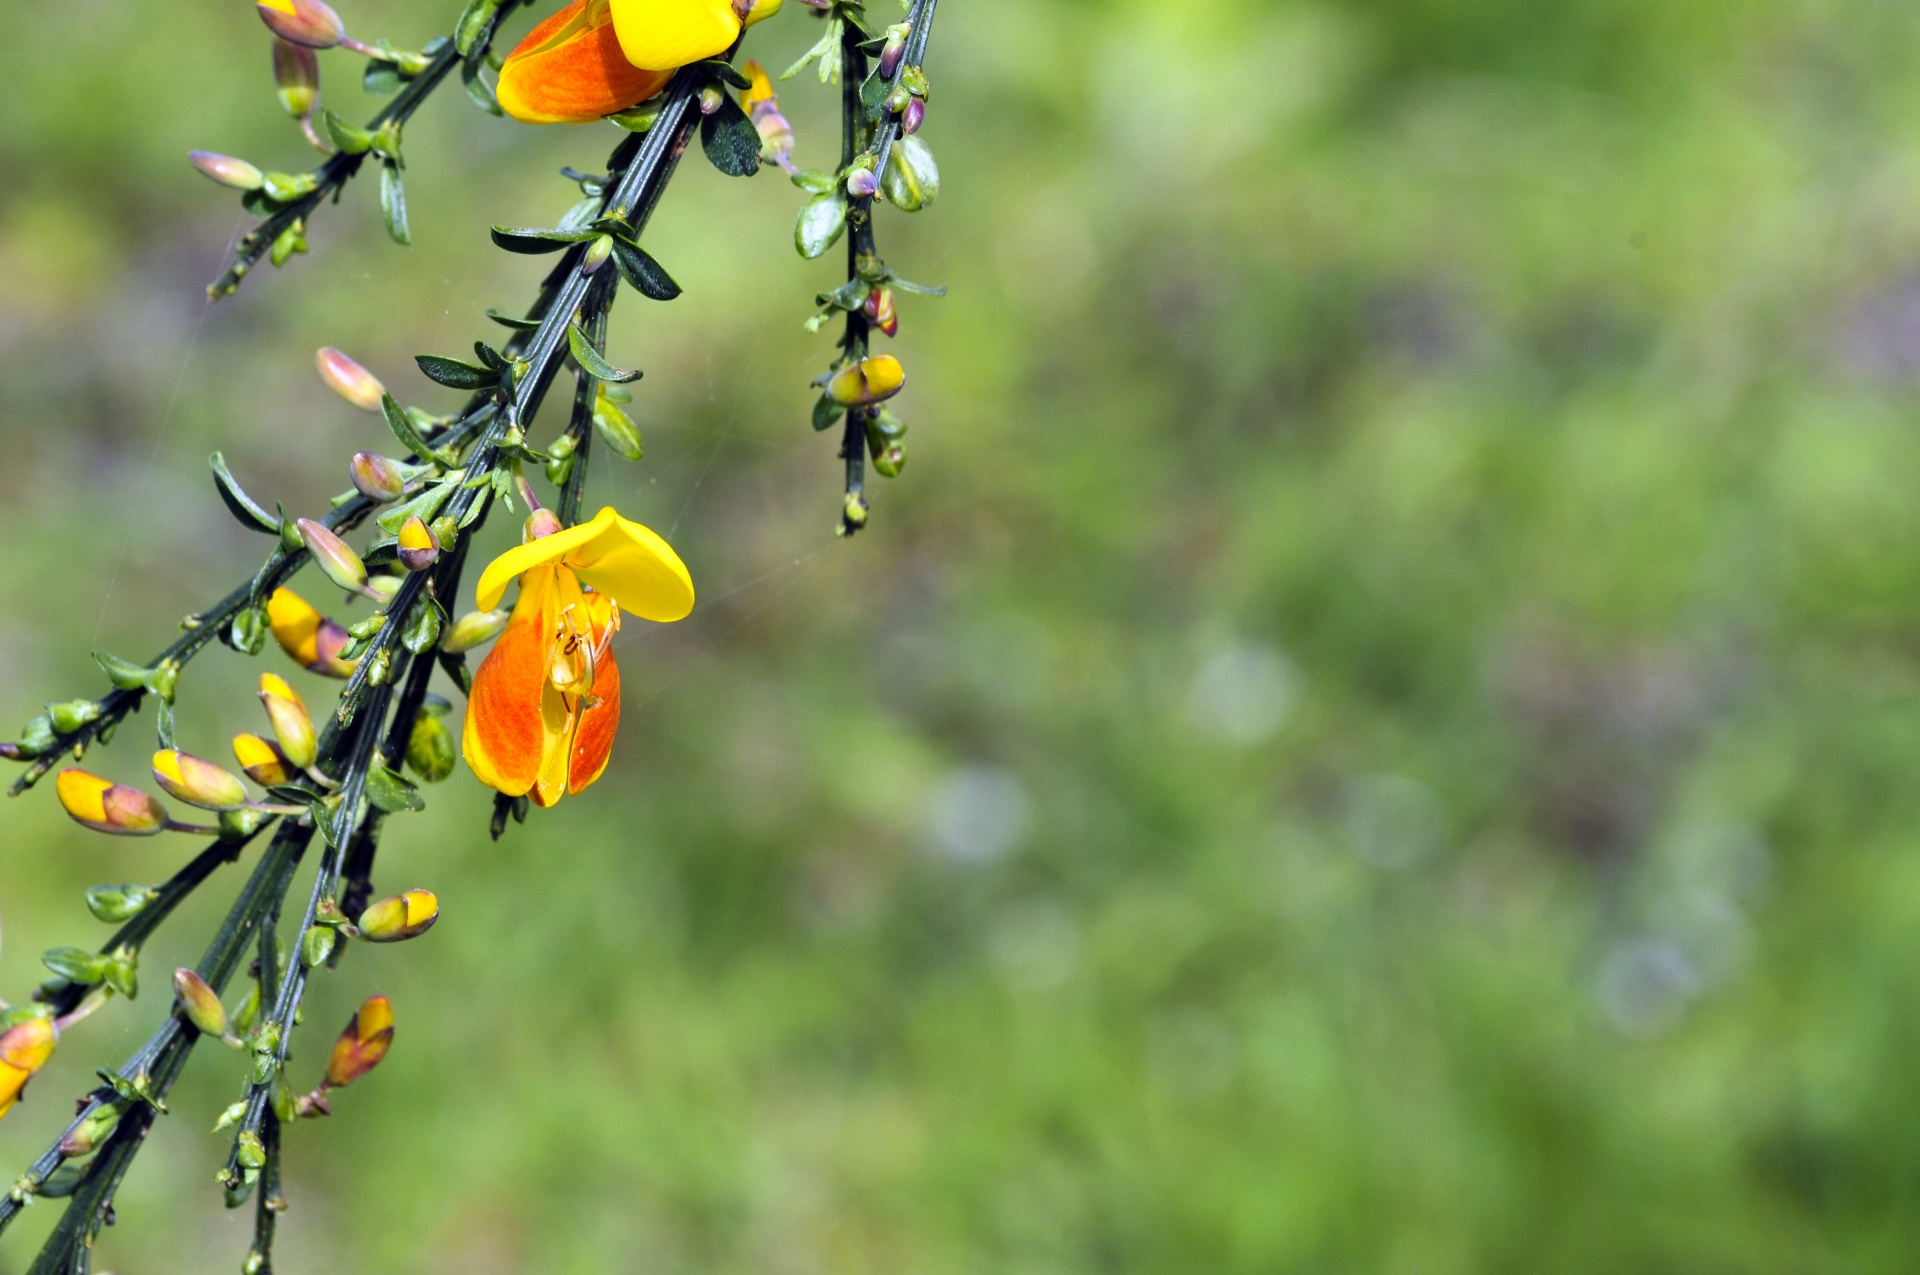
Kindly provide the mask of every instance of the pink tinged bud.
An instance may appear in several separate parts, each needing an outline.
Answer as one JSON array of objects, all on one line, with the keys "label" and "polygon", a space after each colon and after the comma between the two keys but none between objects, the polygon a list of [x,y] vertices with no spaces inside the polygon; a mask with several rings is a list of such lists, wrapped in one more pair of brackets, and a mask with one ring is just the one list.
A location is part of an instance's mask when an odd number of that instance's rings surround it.
[{"label": "pink tinged bud", "polygon": [[424,933],[434,925],[438,916],[438,900],[432,892],[422,889],[413,889],[373,904],[361,914],[356,924],[361,937],[371,942],[394,942],[410,939]]},{"label": "pink tinged bud", "polygon": [[527,543],[559,533],[564,527],[557,514],[547,509],[538,509],[529,515],[523,527],[523,543]]},{"label": "pink tinged bud", "polygon": [[432,528],[417,515],[408,519],[399,532],[397,539],[397,554],[400,561],[409,571],[422,571],[433,565],[440,553],[440,543]]},{"label": "pink tinged bud", "polygon": [[193,969],[183,967],[175,970],[173,977],[173,986],[184,1014],[200,1032],[217,1038],[224,1037],[227,1031],[227,1016],[219,997]]},{"label": "pink tinged bud", "polygon": [[717,86],[709,85],[701,91],[698,100],[698,107],[702,115],[711,115],[718,111],[725,101],[725,95]]},{"label": "pink tinged bud", "polygon": [[152,769],[155,779],[168,794],[183,802],[206,810],[223,811],[237,809],[247,804],[248,795],[244,785],[238,778],[218,765],[177,750],[160,750],[152,756]]},{"label": "pink tinged bud", "polygon": [[356,553],[329,529],[313,519],[299,519],[296,523],[297,530],[316,564],[331,582],[346,590],[358,591],[367,584],[367,572],[364,564]]},{"label": "pink tinged bud", "polygon": [[888,27],[886,34],[886,41],[879,60],[879,72],[883,79],[891,79],[898,69],[903,58],[911,28],[910,24],[903,23]]},{"label": "pink tinged bud", "polygon": [[901,127],[904,134],[910,136],[916,134],[924,122],[926,111],[925,101],[915,96],[907,104],[901,114]]},{"label": "pink tinged bud", "polygon": [[323,347],[316,353],[316,364],[322,378],[330,388],[355,407],[371,412],[381,412],[385,386],[362,366],[339,350],[331,347]]},{"label": "pink tinged bud", "polygon": [[889,337],[896,336],[898,329],[898,318],[894,295],[891,289],[883,285],[871,290],[863,306],[863,310],[869,322]]},{"label": "pink tinged bud", "polygon": [[397,462],[370,452],[360,452],[355,454],[350,463],[350,472],[353,485],[361,494],[380,502],[390,502],[399,498],[405,491],[405,480]]},{"label": "pink tinged bud", "polygon": [[300,120],[310,115],[318,103],[320,78],[317,56],[311,48],[276,38],[273,51],[273,66],[278,100],[290,116]]},{"label": "pink tinged bud", "polygon": [[244,772],[256,783],[268,788],[287,783],[293,776],[293,767],[277,743],[249,733],[236,736],[233,741],[234,753]]},{"label": "pink tinged bud", "polygon": [[163,831],[169,820],[168,812],[158,800],[140,790],[116,784],[76,768],[67,768],[56,778],[56,792],[63,809],[77,822],[94,830],[116,835],[147,836]]},{"label": "pink tinged bud", "polygon": [[879,180],[871,168],[861,167],[850,172],[846,180],[846,188],[849,196],[856,199],[871,198],[879,189]]},{"label": "pink tinged bud", "polygon": [[295,768],[304,769],[313,765],[317,757],[317,737],[306,705],[297,692],[278,675],[261,674],[259,695],[282,753]]},{"label": "pink tinged bud", "polygon": [[866,359],[833,375],[827,386],[828,397],[835,403],[845,407],[865,407],[878,403],[897,394],[904,384],[904,370],[897,359],[889,355],[881,355]]},{"label": "pink tinged bud", "polygon": [[235,189],[256,190],[263,186],[265,179],[261,170],[245,160],[212,152],[195,150],[189,153],[189,160],[201,173],[216,182]]},{"label": "pink tinged bud", "polygon": [[490,641],[503,631],[512,612],[502,609],[490,611],[474,611],[461,616],[447,631],[441,642],[441,649],[450,654],[458,654]]},{"label": "pink tinged bud", "polygon": [[321,0],[257,0],[256,9],[263,21],[275,35],[286,41],[313,49],[331,48],[341,43],[345,36],[345,28],[337,14]]}]

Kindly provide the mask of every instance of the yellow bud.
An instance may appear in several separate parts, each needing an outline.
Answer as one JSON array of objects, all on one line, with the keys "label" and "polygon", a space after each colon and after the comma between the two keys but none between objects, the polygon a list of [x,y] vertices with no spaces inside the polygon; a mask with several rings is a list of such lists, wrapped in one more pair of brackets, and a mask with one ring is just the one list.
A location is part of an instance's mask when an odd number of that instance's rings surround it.
[{"label": "yellow bud", "polygon": [[366,369],[344,353],[332,347],[323,347],[316,353],[316,363],[319,373],[327,385],[352,405],[368,412],[380,412],[385,391],[383,384]]},{"label": "yellow bud", "polygon": [[409,939],[424,933],[434,925],[438,916],[438,903],[435,894],[423,889],[413,889],[373,904],[362,913],[356,924],[360,936],[371,942],[391,942]]},{"label": "yellow bud", "polygon": [[257,0],[256,9],[263,21],[276,36],[291,43],[315,49],[333,48],[345,38],[345,28],[337,14],[322,0]]},{"label": "yellow bud", "polygon": [[431,566],[438,558],[441,546],[436,535],[424,520],[417,516],[412,516],[404,523],[397,536],[397,555],[401,563],[410,571],[421,571]]},{"label": "yellow bud", "polygon": [[169,816],[160,802],[140,790],[116,784],[78,768],[67,768],[56,777],[56,794],[63,808],[75,821],[95,830],[117,835],[153,835],[165,829]]},{"label": "yellow bud", "polygon": [[210,762],[178,750],[161,750],[152,755],[152,770],[156,780],[165,792],[186,803],[208,810],[221,811],[241,808],[249,799],[243,783],[229,772]]},{"label": "yellow bud", "polygon": [[277,744],[260,736],[248,733],[234,736],[233,749],[236,759],[247,776],[263,787],[269,788],[287,783],[293,776],[294,770]]},{"label": "yellow bud", "polygon": [[829,382],[827,392],[832,401],[845,407],[871,406],[897,394],[904,385],[904,370],[898,359],[890,355],[881,355],[868,358],[835,374]]},{"label": "yellow bud", "polygon": [[295,661],[311,671],[344,679],[352,674],[358,662],[341,659],[339,653],[350,640],[349,632],[329,618],[324,617],[298,594],[283,585],[270,596],[267,607],[269,626],[280,646]]},{"label": "yellow bud", "polygon": [[364,1002],[337,1039],[329,1061],[323,1087],[334,1088],[346,1086],[372,1070],[386,1055],[393,1037],[393,1022],[390,1004],[385,996],[375,996]]},{"label": "yellow bud", "polygon": [[291,765],[303,770],[313,765],[317,757],[317,739],[307,707],[297,692],[281,678],[273,674],[263,674],[260,679],[260,696],[281,751]]}]

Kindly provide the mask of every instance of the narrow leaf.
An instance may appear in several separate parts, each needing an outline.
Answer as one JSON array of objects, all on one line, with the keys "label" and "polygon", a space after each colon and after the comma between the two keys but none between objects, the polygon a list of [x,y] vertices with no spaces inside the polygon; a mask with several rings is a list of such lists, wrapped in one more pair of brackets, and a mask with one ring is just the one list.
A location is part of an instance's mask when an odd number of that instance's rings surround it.
[{"label": "narrow leaf", "polygon": [[411,238],[403,183],[397,165],[390,162],[383,164],[380,189],[382,210],[388,231],[394,241],[403,246],[411,244]]},{"label": "narrow leaf", "polygon": [[534,331],[540,326],[539,321],[505,314],[489,307],[485,312],[486,317],[502,326],[519,331]]},{"label": "narrow leaf", "polygon": [[423,459],[433,459],[436,455],[412,421],[390,393],[382,396],[382,412],[394,435],[410,453]]},{"label": "narrow leaf", "polygon": [[618,369],[609,363],[584,335],[577,325],[569,325],[568,338],[571,352],[576,361],[585,372],[599,380],[619,384],[629,383],[640,379],[642,372]]},{"label": "narrow leaf", "polygon": [[573,244],[596,238],[596,231],[568,229],[521,228],[494,226],[490,233],[497,246],[507,251],[527,255],[542,255],[561,251]]},{"label": "narrow leaf", "polygon": [[644,296],[660,301],[670,301],[681,294],[682,289],[651,255],[637,245],[616,237],[613,241],[613,251],[617,267],[625,280]]},{"label": "narrow leaf", "polygon": [[280,521],[248,496],[231,474],[221,452],[215,451],[209,461],[222,501],[242,525],[258,532],[277,535],[280,530]]},{"label": "narrow leaf", "polygon": [[416,355],[416,363],[428,378],[443,386],[469,391],[492,387],[500,382],[500,374],[485,367],[444,356],[432,355]]}]

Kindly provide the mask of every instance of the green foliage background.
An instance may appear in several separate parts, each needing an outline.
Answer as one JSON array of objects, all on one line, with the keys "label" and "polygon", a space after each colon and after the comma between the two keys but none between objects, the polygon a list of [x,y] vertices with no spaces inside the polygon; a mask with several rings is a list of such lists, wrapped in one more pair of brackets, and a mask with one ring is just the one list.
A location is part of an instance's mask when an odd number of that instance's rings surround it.
[{"label": "green foliage background", "polygon": [[[353,954],[312,997],[298,1076],[364,995],[394,998],[398,1044],[382,1070],[293,1137],[282,1270],[805,1275],[1121,1272],[1861,1272],[1910,1270],[1920,1237],[1920,622],[1920,433],[1920,13],[1876,0],[1764,0],[1746,5],[1534,0],[947,0],[929,63],[941,202],[879,228],[892,263],[954,295],[902,301],[911,464],[877,491],[871,532],[839,544],[834,441],[809,432],[807,385],[830,351],[799,324],[838,268],[793,255],[795,192],[775,175],[730,182],[691,156],[647,242],[688,291],[673,305],[623,304],[611,352],[638,367],[645,463],[601,462],[591,495],[672,535],[705,599],[684,625],[622,635],[626,725],[605,781],[490,845],[486,796],[463,770],[388,838],[379,884],[438,890],[446,918],[420,943]],[[267,39],[242,1],[168,5],[16,4],[0,57],[0,721],[100,686],[90,648],[143,657],[256,563],[265,545],[221,511],[203,465],[217,445],[256,494],[310,512],[345,485],[345,456],[390,440],[317,383],[312,350],[339,344],[416,403],[450,405],[407,356],[459,352],[530,293],[541,264],[490,249],[488,223],[549,223],[573,198],[554,169],[597,164],[615,133],[493,122],[450,88],[408,133],[415,248],[385,243],[370,185],[316,222],[313,254],[205,308],[238,207],[183,161],[198,146],[287,167],[311,160],[271,100]],[[251,1217],[220,1209],[212,1119],[242,1085],[237,1057],[204,1050],[127,1187],[98,1265],[125,1274],[238,1269]],[[45,947],[104,937],[79,898],[88,883],[161,878],[190,847],[82,834],[43,791],[0,808],[0,992],[23,998]],[[147,1032],[217,914],[212,896],[182,914],[147,956],[144,995],[76,1028],[0,1133],[0,1163],[23,1166],[91,1076]],[[184,679],[183,745],[211,756],[256,720],[249,661],[220,651]],[[453,0],[342,0],[355,33],[417,45],[453,20]],[[838,153],[832,94],[803,79],[784,89],[805,165]],[[748,49],[778,69],[814,37],[793,4]],[[0,1270],[21,1271],[55,1207],[43,1203],[0,1246]],[[124,781],[144,776],[145,721],[93,761]],[[366,115],[352,58],[325,54],[327,102]]]}]

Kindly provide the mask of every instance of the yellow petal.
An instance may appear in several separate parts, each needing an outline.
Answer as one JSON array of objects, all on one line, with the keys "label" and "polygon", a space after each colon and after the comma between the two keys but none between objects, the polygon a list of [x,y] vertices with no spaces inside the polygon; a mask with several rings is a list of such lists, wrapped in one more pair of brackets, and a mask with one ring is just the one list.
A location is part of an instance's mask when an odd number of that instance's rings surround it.
[{"label": "yellow petal", "polygon": [[319,612],[294,591],[283,586],[275,590],[268,600],[267,610],[271,631],[285,652],[302,666],[312,666],[317,658],[317,638],[323,619]]},{"label": "yellow petal", "polygon": [[692,581],[684,564],[672,547],[649,529],[625,519],[609,506],[588,522],[508,551],[488,565],[477,586],[477,606],[486,611],[498,605],[510,581],[538,565],[563,564],[574,569],[588,585],[613,598],[625,612],[663,623],[683,619],[692,609],[695,597]]},{"label": "yellow petal", "polygon": [[611,598],[627,613],[656,622],[672,622],[682,619],[694,609],[695,591],[687,567],[670,545],[648,528],[619,516],[614,510],[605,507],[590,525],[603,526],[602,531],[564,559],[582,581]]},{"label": "yellow petal", "polygon": [[613,22],[624,55],[635,66],[646,70],[665,71],[721,54],[729,48],[741,33],[741,22],[730,0],[612,0]]}]

